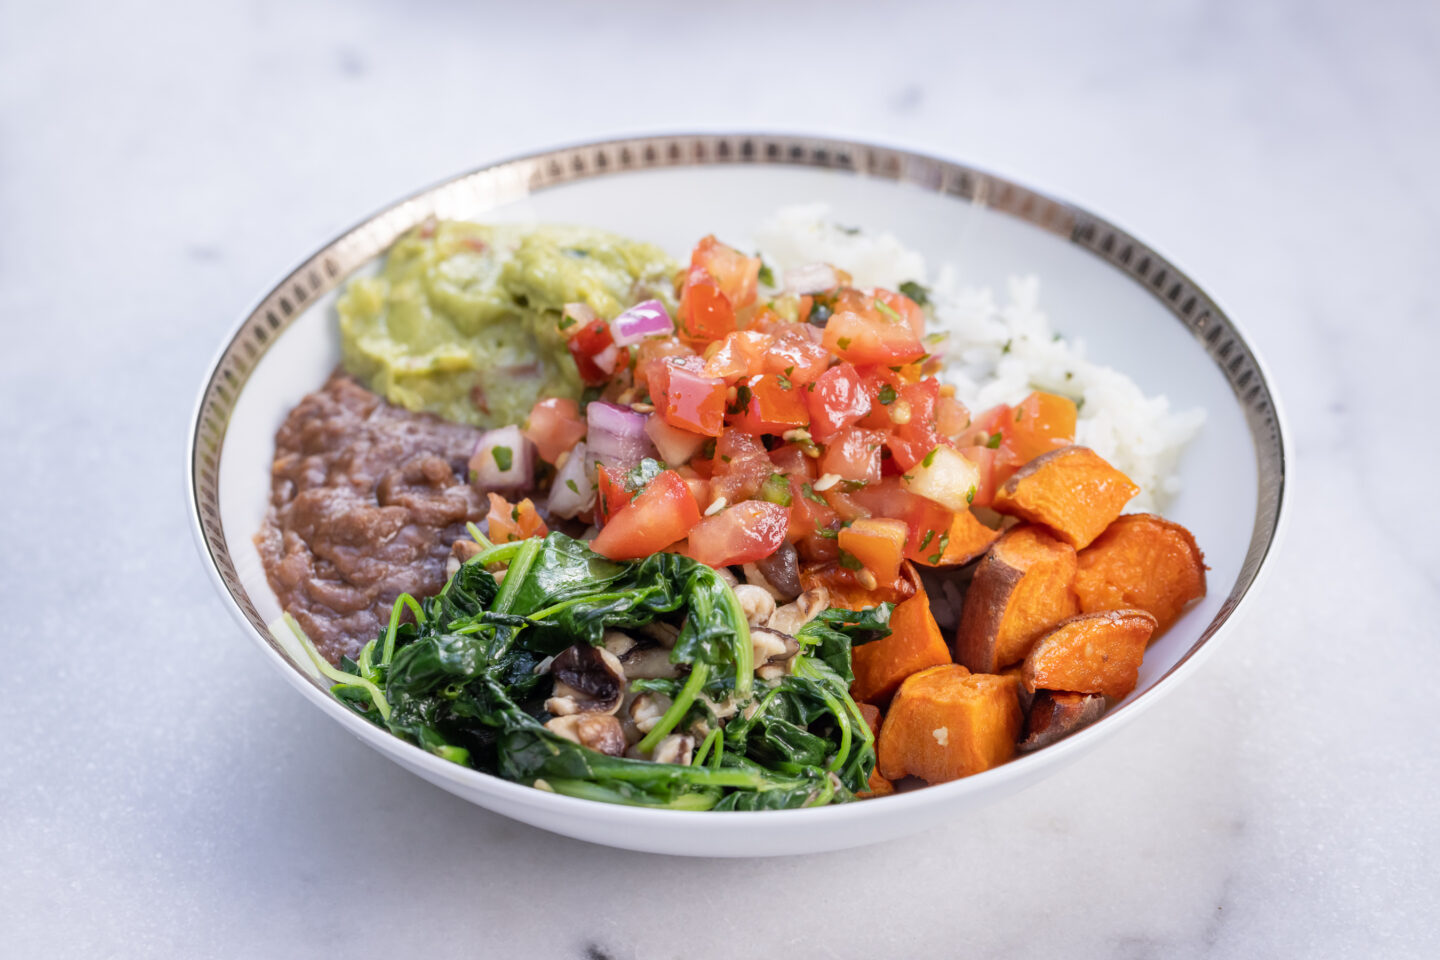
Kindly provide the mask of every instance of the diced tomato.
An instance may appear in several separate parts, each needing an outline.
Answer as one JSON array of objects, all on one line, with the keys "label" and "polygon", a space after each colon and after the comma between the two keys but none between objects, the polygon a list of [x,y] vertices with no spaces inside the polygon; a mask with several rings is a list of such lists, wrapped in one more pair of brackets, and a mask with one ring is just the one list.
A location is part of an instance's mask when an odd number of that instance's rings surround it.
[{"label": "diced tomato", "polygon": [[871,292],[876,300],[884,303],[907,322],[915,336],[923,340],[924,335],[925,315],[923,309],[907,296],[901,293],[880,288],[875,288]]},{"label": "diced tomato", "polygon": [[719,436],[723,430],[727,388],[723,380],[704,376],[701,370],[703,364],[698,357],[679,357],[652,364],[649,374],[650,395],[657,410],[668,424],[676,428],[711,437]]},{"label": "diced tomato", "polygon": [[779,436],[790,430],[808,426],[810,417],[803,389],[784,385],[779,377],[773,374],[764,374],[748,378],[743,384],[742,395],[748,392],[748,401],[742,413],[732,419],[732,425],[737,429],[753,435],[769,434]]},{"label": "diced tomato", "polygon": [[608,381],[615,367],[613,361],[608,371],[596,362],[596,358],[613,347],[613,340],[609,326],[604,320],[597,319],[582,327],[569,338],[567,346],[583,381],[588,386],[600,386]]},{"label": "diced tomato", "polygon": [[858,519],[839,531],[838,542],[840,549],[851,555],[873,573],[879,583],[890,583],[899,576],[905,546],[909,532],[905,523],[899,519],[870,517]]},{"label": "diced tomato", "polygon": [[528,497],[515,505],[492,491],[489,495],[490,509],[488,515],[488,536],[494,543],[504,543],[536,537],[544,537],[550,532]]},{"label": "diced tomato", "polygon": [[678,335],[691,343],[702,343],[721,338],[736,328],[735,310],[714,278],[702,268],[694,267],[689,272],[682,290],[678,311]]},{"label": "diced tomato", "polygon": [[769,373],[783,375],[793,383],[799,385],[812,383],[822,375],[830,364],[831,355],[819,341],[820,330],[808,324],[784,324],[774,335],[771,345],[764,358],[764,368]]},{"label": "diced tomato", "polygon": [[580,415],[577,402],[570,398],[549,398],[538,401],[531,410],[524,432],[525,436],[534,444],[541,459],[554,465],[560,455],[571,449],[587,432],[586,420]]},{"label": "diced tomato", "polygon": [[1022,465],[1037,457],[1054,449],[1073,443],[1077,416],[1075,403],[1064,396],[1041,392],[1032,392],[1022,403],[1014,407],[1006,427],[1006,442],[1014,458]]},{"label": "diced tomato", "polygon": [[706,436],[672,426],[658,413],[654,413],[647,419],[645,430],[665,463],[675,465],[687,463],[703,446],[708,441]]},{"label": "diced tomato", "polygon": [[890,406],[890,418],[894,424],[893,433],[888,443],[894,459],[901,471],[908,470],[937,445],[939,438],[936,428],[936,403],[939,398],[939,383],[932,378],[915,383],[902,385]]},{"label": "diced tomato", "polygon": [[860,376],[851,363],[841,363],[829,369],[817,379],[806,395],[811,417],[810,433],[816,441],[825,442],[841,429],[855,423],[871,411],[871,402]]},{"label": "diced tomato", "polygon": [[819,471],[823,474],[834,474],[845,480],[867,483],[878,483],[881,478],[881,450],[887,439],[883,432],[856,427],[850,427],[842,430],[828,441],[820,459]]},{"label": "diced tomato", "polygon": [[773,553],[784,540],[789,523],[790,508],[760,500],[748,500],[725,508],[713,515],[700,520],[689,533],[689,556],[701,562],[716,567],[756,562]]},{"label": "diced tomato", "polygon": [[628,506],[612,515],[589,546],[596,552],[613,560],[638,559],[656,553],[685,536],[700,520],[700,512],[694,496],[683,478],[673,470],[666,470],[653,479]]},{"label": "diced tomato", "polygon": [[691,493],[702,512],[711,503],[710,486],[709,479],[693,476],[685,476],[683,471],[676,471],[681,473]]},{"label": "diced tomato", "polygon": [[605,466],[597,464],[597,485],[596,520],[598,525],[603,526],[616,514],[629,505],[634,494],[628,490],[620,478],[612,475]]},{"label": "diced tomato", "polygon": [[788,476],[797,476],[804,480],[812,479],[817,475],[815,458],[808,456],[803,447],[793,443],[787,443],[770,450],[769,456],[777,471]]},{"label": "diced tomato", "polygon": [[871,515],[871,511],[858,501],[852,492],[845,491],[838,485],[828,489],[821,494],[822,498],[832,507],[842,521],[850,521]]},{"label": "diced tomato", "polygon": [[728,333],[724,339],[714,342],[706,352],[704,371],[706,376],[721,378],[730,383],[761,372],[765,368],[767,351],[770,347],[771,337],[757,331],[745,330]]},{"label": "diced tomato", "polygon": [[718,241],[712,234],[702,239],[692,253],[691,267],[703,269],[715,282],[734,310],[744,309],[755,302],[758,288],[758,276],[762,265],[759,257],[748,257],[736,250]]},{"label": "diced tomato", "polygon": [[635,349],[635,362],[634,385],[641,390],[647,388],[650,373],[659,369],[658,364],[670,357],[695,356],[695,351],[688,345],[675,337],[652,337],[641,341]]},{"label": "diced tomato", "polygon": [[935,428],[939,435],[954,440],[958,438],[970,424],[970,415],[966,407],[952,397],[942,396],[936,401]]},{"label": "diced tomato", "polygon": [[712,466],[713,471],[711,489],[712,498],[724,497],[727,503],[732,504],[754,497],[766,479],[775,471],[765,448],[757,438],[737,430],[728,430],[718,439]]},{"label": "diced tomato", "polygon": [[902,365],[917,361],[925,352],[921,337],[915,333],[909,321],[888,305],[883,309],[876,306],[876,299],[857,290],[845,289],[836,296],[834,310],[825,327],[823,345],[834,354],[854,364]]}]

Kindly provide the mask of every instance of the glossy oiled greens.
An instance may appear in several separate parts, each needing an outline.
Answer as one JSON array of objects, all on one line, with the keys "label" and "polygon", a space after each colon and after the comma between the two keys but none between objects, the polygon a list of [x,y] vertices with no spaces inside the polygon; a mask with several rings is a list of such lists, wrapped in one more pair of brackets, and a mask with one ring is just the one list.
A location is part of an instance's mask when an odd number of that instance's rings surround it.
[{"label": "glossy oiled greens", "polygon": [[[847,800],[864,788],[876,758],[870,732],[849,694],[851,643],[884,630],[889,608],[861,613],[831,610],[802,629],[792,671],[776,680],[756,681],[748,626],[733,591],[711,568],[678,554],[661,553],[636,562],[611,562],[561,533],[544,538],[488,547],[458,570],[438,596],[420,603],[407,596],[397,601],[387,630],[339,670],[322,663],[335,695],[368,719],[444,758],[561,793],[604,801],[681,809],[774,809]],[[634,689],[665,692],[673,704],[637,747],[647,752],[669,732],[690,732],[700,745],[690,765],[667,764],[600,754],[547,730],[543,705],[553,680],[537,669],[544,659],[578,642],[600,645],[606,628],[636,628],[659,620],[680,628],[670,659],[682,668],[679,680],[635,680]],[[736,707],[723,727],[715,713],[722,703]],[[500,583],[486,568],[507,564]],[[399,622],[407,610],[414,622]]]}]

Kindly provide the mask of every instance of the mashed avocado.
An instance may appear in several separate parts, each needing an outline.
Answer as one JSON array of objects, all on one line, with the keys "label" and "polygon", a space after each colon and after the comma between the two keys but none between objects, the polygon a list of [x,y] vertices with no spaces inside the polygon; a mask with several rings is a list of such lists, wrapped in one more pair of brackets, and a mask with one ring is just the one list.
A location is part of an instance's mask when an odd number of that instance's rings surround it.
[{"label": "mashed avocado", "polygon": [[523,227],[446,221],[421,225],[401,238],[391,249],[381,274],[354,280],[338,302],[344,368],[395,405],[483,427],[522,423],[537,399],[556,396],[578,397],[583,386],[559,325],[563,304],[583,301],[608,320],[637,301],[658,297],[673,308],[673,278],[677,265],[657,247],[589,228],[564,226]]}]

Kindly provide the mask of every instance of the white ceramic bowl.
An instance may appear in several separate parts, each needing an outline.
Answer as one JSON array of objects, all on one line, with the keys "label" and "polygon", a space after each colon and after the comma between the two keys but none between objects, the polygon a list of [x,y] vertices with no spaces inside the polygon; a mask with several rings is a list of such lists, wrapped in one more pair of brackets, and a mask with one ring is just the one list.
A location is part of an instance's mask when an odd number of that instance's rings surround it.
[{"label": "white ceramic bowl", "polygon": [[[1154,250],[1087,212],[963,165],[874,145],[793,136],[736,134],[664,136],[579,145],[491,165],[417,194],[363,222],[308,259],[258,303],[223,346],[207,376],[197,404],[187,464],[196,533],[204,561],[248,637],[304,697],[363,741],[432,783],[487,809],[568,836],[628,849],[686,855],[743,856],[812,852],[861,845],[911,833],[1022,788],[1078,758],[1188,677],[1251,596],[1279,533],[1286,463],[1279,412],[1258,359],[1214,301]],[[1136,691],[1097,723],[1059,743],[974,777],[876,800],[814,809],[736,813],[678,812],[609,805],[542,792],[439,759],[370,724],[333,700],[306,660],[265,628],[281,613],[250,539],[261,523],[267,501],[274,432],[290,407],[321,384],[340,358],[332,300],[348,276],[372,263],[404,230],[429,217],[592,224],[660,244],[682,259],[704,233],[743,237],[780,205],[828,201],[837,221],[892,231],[934,265],[954,263],[962,283],[1000,286],[1011,274],[1039,274],[1042,303],[1057,329],[1085,338],[1091,356],[1130,374],[1147,393],[1165,393],[1177,409],[1204,406],[1208,420],[1180,464],[1184,489],[1165,512],[1194,532],[1210,563],[1209,595],[1147,652]]]}]

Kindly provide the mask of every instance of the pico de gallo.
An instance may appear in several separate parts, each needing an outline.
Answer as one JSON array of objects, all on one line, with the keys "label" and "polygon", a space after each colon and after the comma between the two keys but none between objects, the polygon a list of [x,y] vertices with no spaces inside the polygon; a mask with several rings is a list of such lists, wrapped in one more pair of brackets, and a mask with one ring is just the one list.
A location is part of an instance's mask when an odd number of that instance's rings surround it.
[{"label": "pico de gallo", "polygon": [[[946,567],[969,562],[993,541],[999,517],[986,511],[1000,483],[1036,456],[1073,442],[1077,409],[1070,399],[1037,391],[1018,404],[972,413],[939,378],[947,337],[929,332],[926,288],[908,282],[899,290],[856,287],[847,273],[823,264],[790,271],[780,286],[762,261],[706,236],[676,278],[676,314],[657,300],[641,301],[607,322],[584,304],[566,304],[560,325],[588,393],[582,402],[550,398],[537,402],[522,433],[549,475],[548,514],[594,524],[593,550],[614,560],[635,559],[663,551],[680,552],[715,568],[754,564],[767,577],[824,585],[837,597],[855,603],[902,600],[916,589],[904,563]],[[481,444],[472,467],[490,489],[527,485],[533,473],[517,428],[505,428],[505,436]],[[530,500],[516,506],[496,496],[500,530],[539,530]]]}]

